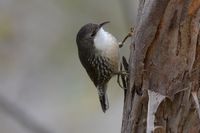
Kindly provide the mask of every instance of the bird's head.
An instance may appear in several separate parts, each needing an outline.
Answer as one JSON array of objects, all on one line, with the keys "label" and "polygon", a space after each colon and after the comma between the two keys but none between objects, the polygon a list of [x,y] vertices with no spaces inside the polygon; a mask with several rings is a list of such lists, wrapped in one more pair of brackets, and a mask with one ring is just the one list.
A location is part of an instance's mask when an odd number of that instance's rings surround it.
[{"label": "bird's head", "polygon": [[79,31],[77,35],[76,40],[78,47],[85,48],[93,48],[94,46],[94,40],[96,36],[98,33],[99,32],[103,31],[101,30],[104,25],[110,22],[108,21],[106,21],[100,24],[96,24],[90,23],[83,26]]}]

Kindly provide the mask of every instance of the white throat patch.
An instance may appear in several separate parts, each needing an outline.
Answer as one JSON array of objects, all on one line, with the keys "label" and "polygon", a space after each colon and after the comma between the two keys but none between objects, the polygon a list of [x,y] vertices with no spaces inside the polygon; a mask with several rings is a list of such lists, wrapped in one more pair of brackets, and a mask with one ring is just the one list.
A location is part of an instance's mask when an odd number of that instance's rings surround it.
[{"label": "white throat patch", "polygon": [[100,50],[105,51],[111,48],[116,45],[118,45],[117,42],[116,38],[114,36],[107,32],[102,28],[100,28],[96,35],[94,39],[94,45],[96,49]]}]

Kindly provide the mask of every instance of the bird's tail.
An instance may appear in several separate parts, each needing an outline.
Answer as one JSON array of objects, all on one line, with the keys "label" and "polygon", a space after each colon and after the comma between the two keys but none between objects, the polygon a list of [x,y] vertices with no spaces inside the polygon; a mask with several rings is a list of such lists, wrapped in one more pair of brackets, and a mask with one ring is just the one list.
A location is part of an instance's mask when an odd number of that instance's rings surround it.
[{"label": "bird's tail", "polygon": [[99,86],[98,89],[99,98],[102,109],[105,114],[106,111],[109,107],[108,97],[106,92],[107,88],[107,85],[103,86]]}]

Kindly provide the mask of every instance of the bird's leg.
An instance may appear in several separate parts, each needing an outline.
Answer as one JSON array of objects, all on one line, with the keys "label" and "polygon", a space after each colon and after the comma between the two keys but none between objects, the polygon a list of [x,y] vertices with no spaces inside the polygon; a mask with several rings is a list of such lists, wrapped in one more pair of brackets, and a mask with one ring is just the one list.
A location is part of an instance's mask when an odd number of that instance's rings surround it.
[{"label": "bird's leg", "polygon": [[[123,55],[122,59],[122,63],[120,63],[120,68],[119,72],[115,73],[117,74],[117,82],[121,88],[126,89],[128,84],[128,76],[129,78],[128,73],[128,69],[129,65],[125,57]],[[121,81],[120,83],[120,79],[121,77]],[[122,81],[122,85],[121,83]]]},{"label": "bird's leg", "polygon": [[120,75],[117,75],[117,82],[120,87],[124,89],[125,89],[124,85],[121,84],[120,79]]},{"label": "bird's leg", "polygon": [[129,37],[133,36],[134,32],[134,28],[132,27],[131,26],[130,31],[127,36],[123,39],[123,41],[119,43],[119,48],[123,47],[123,46],[125,42]]},{"label": "bird's leg", "polygon": [[[125,76],[121,74],[122,70],[122,65],[120,62],[120,71],[116,73],[117,75],[117,82],[119,86],[123,89],[126,89],[126,83]],[[121,85],[120,78],[121,77],[122,84]]]},{"label": "bird's leg", "polygon": [[[128,88],[127,87],[127,81],[128,77],[127,79],[127,73],[122,73],[120,72],[117,76],[117,82],[120,87],[124,89]],[[121,77],[121,81],[120,83],[120,79]],[[122,82],[122,83],[121,84],[121,82]]]}]

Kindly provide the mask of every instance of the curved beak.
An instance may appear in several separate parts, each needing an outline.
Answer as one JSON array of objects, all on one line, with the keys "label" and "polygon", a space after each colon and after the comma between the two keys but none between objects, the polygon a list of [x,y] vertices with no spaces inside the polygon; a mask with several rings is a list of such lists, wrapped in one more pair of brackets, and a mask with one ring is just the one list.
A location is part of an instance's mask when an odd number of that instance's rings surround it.
[{"label": "curved beak", "polygon": [[100,24],[99,25],[100,28],[106,24],[111,22],[110,21],[106,21]]}]

